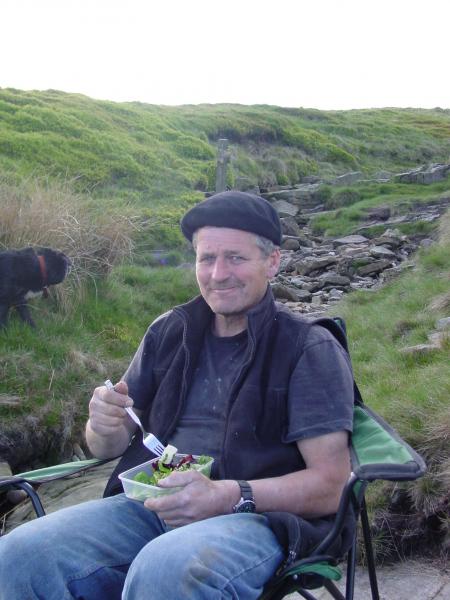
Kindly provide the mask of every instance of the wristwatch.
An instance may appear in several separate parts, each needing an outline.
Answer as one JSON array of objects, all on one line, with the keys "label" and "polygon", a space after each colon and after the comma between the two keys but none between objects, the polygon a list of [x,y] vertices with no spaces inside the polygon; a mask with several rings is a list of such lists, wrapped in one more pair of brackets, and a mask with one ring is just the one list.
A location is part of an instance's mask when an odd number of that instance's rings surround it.
[{"label": "wristwatch", "polygon": [[239,501],[233,508],[233,513],[253,513],[256,511],[256,507],[251,486],[247,481],[238,480],[237,483],[238,483],[241,491],[241,497]]}]

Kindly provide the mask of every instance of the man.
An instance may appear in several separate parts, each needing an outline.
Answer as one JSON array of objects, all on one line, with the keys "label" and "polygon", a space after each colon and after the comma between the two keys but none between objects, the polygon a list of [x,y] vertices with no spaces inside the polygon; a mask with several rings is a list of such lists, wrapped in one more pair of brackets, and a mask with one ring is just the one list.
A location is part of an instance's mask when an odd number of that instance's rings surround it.
[{"label": "man", "polygon": [[[327,328],[299,319],[275,303],[268,283],[278,270],[280,260],[281,226],[277,213],[270,204],[258,196],[234,191],[216,194],[190,210],[181,221],[182,233],[193,242],[196,253],[196,273],[201,295],[185,305],[174,308],[151,324],[124,377],[113,389],[97,388],[90,402],[86,439],[92,453],[101,458],[125,454],[107,486],[106,498],[69,508],[20,527],[0,540],[0,594],[9,600],[78,598],[171,599],[258,598],[264,585],[285,559],[306,554],[327,533],[350,469],[348,436],[352,426],[353,380],[347,354]],[[180,487],[180,491],[141,503],[129,500],[121,492],[116,474],[151,458],[125,410],[132,405],[147,429],[185,453],[212,455],[215,459],[211,480],[196,471],[174,473],[159,483],[163,488]],[[281,525],[287,532],[288,544],[277,538]]]}]

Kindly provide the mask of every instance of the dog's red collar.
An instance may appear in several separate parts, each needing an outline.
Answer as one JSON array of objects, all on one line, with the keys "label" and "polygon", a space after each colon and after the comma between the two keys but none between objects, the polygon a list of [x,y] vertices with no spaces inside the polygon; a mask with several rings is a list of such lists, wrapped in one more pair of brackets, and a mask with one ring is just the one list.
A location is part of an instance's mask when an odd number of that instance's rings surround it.
[{"label": "dog's red collar", "polygon": [[47,266],[45,263],[45,258],[41,255],[43,254],[38,254],[39,268],[40,266],[41,272],[42,282],[42,286],[44,289],[44,296],[46,296],[48,292],[47,285]]}]

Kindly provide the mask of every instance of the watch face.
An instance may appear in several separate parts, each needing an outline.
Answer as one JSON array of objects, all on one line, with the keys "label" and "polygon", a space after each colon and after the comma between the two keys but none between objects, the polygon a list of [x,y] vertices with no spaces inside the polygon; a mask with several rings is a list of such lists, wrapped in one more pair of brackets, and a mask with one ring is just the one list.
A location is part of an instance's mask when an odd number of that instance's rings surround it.
[{"label": "watch face", "polygon": [[245,513],[254,513],[255,511],[255,503],[251,500],[245,500],[241,502],[240,502],[238,506],[236,508],[236,512]]}]

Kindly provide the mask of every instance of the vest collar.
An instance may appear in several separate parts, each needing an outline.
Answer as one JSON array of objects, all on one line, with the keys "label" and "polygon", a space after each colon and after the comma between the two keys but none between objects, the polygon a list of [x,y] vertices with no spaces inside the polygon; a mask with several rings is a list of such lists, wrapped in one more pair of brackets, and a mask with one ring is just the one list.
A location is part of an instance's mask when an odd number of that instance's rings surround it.
[{"label": "vest collar", "polygon": [[[202,333],[210,324],[215,315],[201,295],[197,297],[183,305],[176,306],[173,310],[182,316],[188,326],[188,330],[194,329],[198,335],[200,328]],[[264,296],[259,303],[250,309],[247,314],[249,331],[255,335],[259,331],[266,325],[271,322],[277,312],[273,294],[269,284]]]}]

